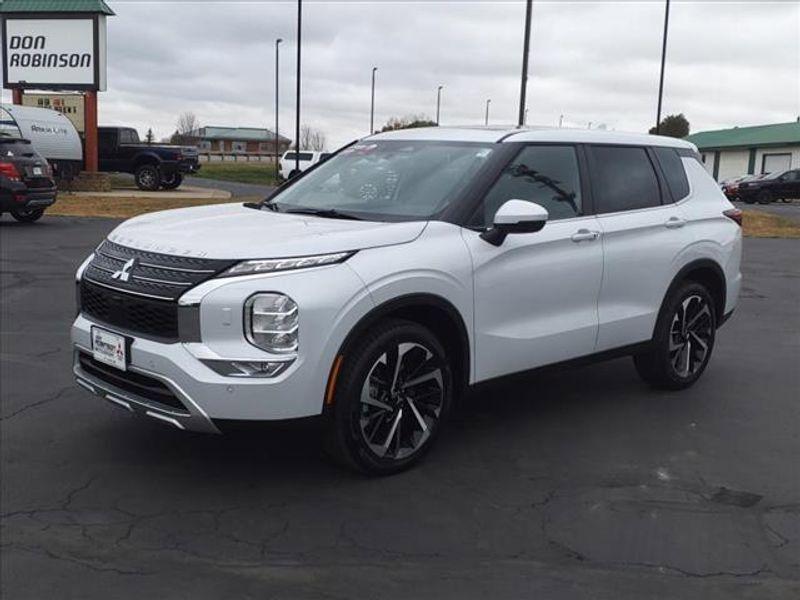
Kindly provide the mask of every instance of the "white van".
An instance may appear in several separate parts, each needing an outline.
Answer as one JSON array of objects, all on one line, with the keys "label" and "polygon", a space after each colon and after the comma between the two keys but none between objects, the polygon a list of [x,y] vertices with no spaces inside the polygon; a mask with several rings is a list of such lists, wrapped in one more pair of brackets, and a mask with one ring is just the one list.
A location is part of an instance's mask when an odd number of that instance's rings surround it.
[{"label": "white van", "polygon": [[79,173],[83,166],[83,146],[80,136],[71,121],[60,112],[42,108],[3,104],[0,108],[0,130],[18,130],[21,137],[30,141],[36,151],[48,161],[59,179],[71,179]]}]

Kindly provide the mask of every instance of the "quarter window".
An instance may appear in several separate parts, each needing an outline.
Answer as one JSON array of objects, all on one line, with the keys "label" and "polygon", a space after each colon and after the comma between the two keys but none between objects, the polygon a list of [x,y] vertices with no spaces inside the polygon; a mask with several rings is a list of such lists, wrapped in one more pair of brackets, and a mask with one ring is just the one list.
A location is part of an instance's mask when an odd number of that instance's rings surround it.
[{"label": "quarter window", "polygon": [[676,202],[686,197],[689,193],[689,185],[685,170],[681,159],[676,150],[672,148],[662,147],[653,148],[660,165],[673,199]]},{"label": "quarter window", "polygon": [[640,147],[606,146],[594,146],[591,150],[593,158],[593,192],[597,197],[597,213],[609,213],[658,206],[662,203],[657,176],[645,149]]},{"label": "quarter window", "polygon": [[496,212],[502,204],[513,199],[524,200],[541,205],[548,211],[550,220],[564,219],[580,215],[582,206],[578,161],[575,148],[571,146],[526,146],[503,171],[498,180],[486,195],[481,209],[470,224],[477,227],[486,227],[492,224]]}]

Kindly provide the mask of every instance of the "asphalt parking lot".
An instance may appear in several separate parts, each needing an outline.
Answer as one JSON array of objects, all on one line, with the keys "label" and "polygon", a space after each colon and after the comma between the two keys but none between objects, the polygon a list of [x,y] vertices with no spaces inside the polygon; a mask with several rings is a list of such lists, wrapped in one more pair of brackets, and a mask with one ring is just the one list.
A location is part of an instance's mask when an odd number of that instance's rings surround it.
[{"label": "asphalt parking lot", "polygon": [[0,596],[10,599],[241,598],[681,598],[800,598],[800,335],[800,241],[751,239],[745,241],[745,286],[738,311],[720,332],[709,370],[693,389],[680,393],[652,392],[640,382],[627,358],[557,374],[519,377],[479,388],[467,399],[435,451],[421,467],[390,479],[363,479],[321,461],[314,425],[253,427],[228,437],[191,435],[133,418],[81,390],[72,381],[69,326],[74,314],[74,269],[116,222],[110,220],[46,217],[35,226],[21,226],[5,218],[0,224],[1,363],[2,561]]}]

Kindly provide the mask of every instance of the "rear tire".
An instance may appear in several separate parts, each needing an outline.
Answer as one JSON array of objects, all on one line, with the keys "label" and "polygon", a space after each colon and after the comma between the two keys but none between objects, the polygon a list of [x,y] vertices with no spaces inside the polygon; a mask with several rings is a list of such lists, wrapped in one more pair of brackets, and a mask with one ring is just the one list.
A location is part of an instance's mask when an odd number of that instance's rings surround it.
[{"label": "rear tire", "polygon": [[672,390],[684,389],[694,384],[704,371],[710,358],[714,345],[717,321],[713,299],[704,285],[694,282],[686,282],[678,287],[667,299],[659,316],[651,348],[646,352],[634,356],[634,363],[638,373],[644,381],[656,388]]},{"label": "rear tire", "polygon": [[10,211],[13,218],[20,222],[25,223],[32,223],[40,219],[43,215],[45,211],[44,209],[30,209],[28,210],[12,210]]},{"label": "rear tire", "polygon": [[166,176],[162,177],[161,183],[161,187],[166,190],[171,190],[176,189],[182,184],[183,180],[183,174],[175,172],[170,176]]},{"label": "rear tire", "polygon": [[453,396],[452,371],[443,346],[429,330],[413,322],[391,319],[372,327],[346,354],[336,384],[333,412],[329,417],[326,434],[326,450],[339,463],[369,475],[389,475],[405,470],[421,460],[434,444],[448,415]]},{"label": "rear tire", "polygon": [[158,166],[147,164],[137,168],[134,175],[136,184],[139,189],[146,191],[154,191],[159,188],[161,181]]}]

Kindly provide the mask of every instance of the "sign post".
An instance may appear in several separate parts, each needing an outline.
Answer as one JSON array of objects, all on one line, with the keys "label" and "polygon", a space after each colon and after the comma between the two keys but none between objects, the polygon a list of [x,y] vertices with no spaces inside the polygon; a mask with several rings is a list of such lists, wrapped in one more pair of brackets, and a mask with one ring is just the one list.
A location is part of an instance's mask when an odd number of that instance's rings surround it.
[{"label": "sign post", "polygon": [[45,0],[35,3],[24,0],[4,0],[0,5],[3,46],[3,87],[12,90],[13,104],[22,104],[25,90],[80,91],[84,96],[84,154],[86,171],[96,172],[98,167],[97,142],[97,92],[106,90],[106,17],[115,15],[103,0],[76,0],[66,3],[56,0]]}]

